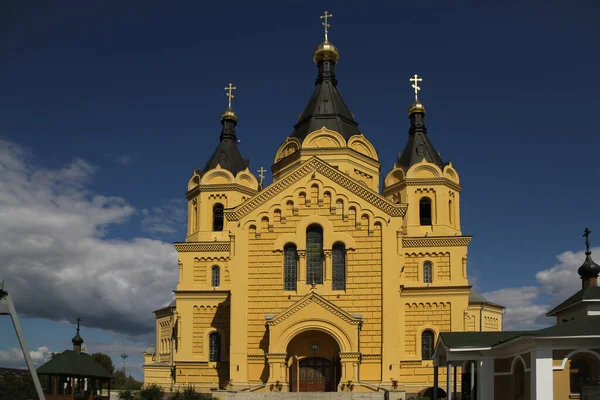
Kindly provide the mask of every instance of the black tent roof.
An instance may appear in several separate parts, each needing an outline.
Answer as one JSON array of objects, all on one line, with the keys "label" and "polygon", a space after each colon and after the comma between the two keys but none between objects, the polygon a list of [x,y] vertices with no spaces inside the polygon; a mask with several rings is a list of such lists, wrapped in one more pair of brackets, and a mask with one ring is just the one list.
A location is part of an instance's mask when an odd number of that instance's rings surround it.
[{"label": "black tent roof", "polygon": [[78,353],[72,350],[65,350],[38,368],[36,373],[47,375],[61,375],[78,377],[99,378],[104,378],[109,379],[113,377],[111,373],[107,371],[104,367],[95,361],[90,355],[83,353]]}]

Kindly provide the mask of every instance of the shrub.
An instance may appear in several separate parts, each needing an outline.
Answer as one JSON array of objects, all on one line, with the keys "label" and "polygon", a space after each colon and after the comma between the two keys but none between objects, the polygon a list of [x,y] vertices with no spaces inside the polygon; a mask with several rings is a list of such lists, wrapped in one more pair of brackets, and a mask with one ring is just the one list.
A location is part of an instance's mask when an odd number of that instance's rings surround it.
[{"label": "shrub", "polygon": [[118,396],[119,400],[134,400],[134,394],[129,390],[124,390],[120,392]]},{"label": "shrub", "polygon": [[139,393],[139,400],[163,400],[164,392],[161,386],[157,384],[153,383],[141,389]]}]

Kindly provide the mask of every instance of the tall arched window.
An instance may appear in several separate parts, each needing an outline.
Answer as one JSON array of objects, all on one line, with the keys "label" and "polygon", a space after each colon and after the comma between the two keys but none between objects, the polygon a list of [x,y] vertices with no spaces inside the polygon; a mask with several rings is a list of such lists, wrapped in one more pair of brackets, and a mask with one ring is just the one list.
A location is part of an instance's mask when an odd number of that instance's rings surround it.
[{"label": "tall arched window", "polygon": [[433,273],[432,268],[432,263],[428,261],[426,261],[423,265],[423,279],[424,283],[432,283],[432,277]]},{"label": "tall arched window", "polygon": [[209,336],[209,362],[220,362],[221,338],[219,332],[212,332]]},{"label": "tall arched window", "polygon": [[423,331],[421,339],[422,343],[422,360],[431,360],[433,355],[434,347],[434,332],[430,330]]},{"label": "tall arched window", "polygon": [[581,395],[582,385],[586,384],[590,379],[592,375],[592,370],[590,362],[582,358],[573,358],[570,363],[570,393],[573,395]]},{"label": "tall arched window", "polygon": [[432,225],[432,216],[431,203],[431,199],[427,197],[424,197],[420,199],[419,205],[419,209],[420,225]]},{"label": "tall arched window", "polygon": [[294,244],[289,244],[284,247],[284,290],[297,290],[297,270],[298,260],[297,249]]},{"label": "tall arched window", "polygon": [[323,231],[320,225],[312,225],[307,228],[306,245],[306,284],[323,284]]},{"label": "tall arched window", "polygon": [[332,290],[346,290],[346,251],[344,243],[336,243],[332,249]]},{"label": "tall arched window", "polygon": [[525,366],[521,360],[516,360],[517,365],[515,365],[514,378],[514,388],[515,394],[517,399],[524,399],[526,391],[525,384]]},{"label": "tall arched window", "polygon": [[220,286],[220,270],[219,266],[215,266],[217,265],[211,267],[211,285],[212,287],[216,287]]},{"label": "tall arched window", "polygon": [[223,212],[224,206],[220,203],[216,203],[213,207],[213,231],[222,231],[223,229]]}]

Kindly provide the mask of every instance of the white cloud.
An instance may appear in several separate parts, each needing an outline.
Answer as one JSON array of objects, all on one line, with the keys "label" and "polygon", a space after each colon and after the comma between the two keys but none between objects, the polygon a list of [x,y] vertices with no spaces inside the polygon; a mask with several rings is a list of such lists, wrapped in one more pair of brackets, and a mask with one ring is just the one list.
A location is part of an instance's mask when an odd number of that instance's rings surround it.
[{"label": "white cloud", "polygon": [[[577,252],[567,251],[557,255],[559,263],[548,269],[540,271],[536,274],[536,279],[540,286],[530,286],[501,289],[482,294],[490,300],[506,307],[506,313],[504,319],[504,329],[509,330],[535,329],[552,324],[554,320],[544,316],[548,311],[581,289],[581,281],[576,271],[582,264],[585,258],[584,251]],[[600,254],[600,248],[596,248],[591,251],[596,254]]]},{"label": "white cloud", "polygon": [[[12,347],[6,350],[0,350],[0,365],[5,367],[22,368],[26,366],[24,355],[21,349]],[[30,354],[32,361],[36,367],[40,366],[50,359],[52,352],[46,347],[40,347],[36,350],[30,350],[29,354]]]},{"label": "white cloud", "polygon": [[0,272],[20,314],[57,320],[73,319],[81,315],[83,325],[136,336],[154,331],[152,311],[171,299],[177,276],[177,256],[172,244],[145,238],[126,240],[105,238],[106,229],[109,225],[122,223],[136,212],[123,198],[106,196],[90,192],[85,188],[93,179],[96,169],[81,159],[77,159],[63,169],[51,170],[33,166],[31,155],[17,144],[0,139]]},{"label": "white cloud", "polygon": [[133,163],[134,161],[133,157],[127,154],[122,154],[115,157],[113,158],[114,162],[118,164],[123,166],[127,166]]},{"label": "white cloud", "polygon": [[142,222],[142,229],[150,234],[155,235],[174,233],[185,227],[187,214],[186,205],[185,200],[174,200],[163,206],[150,208],[141,210]]}]

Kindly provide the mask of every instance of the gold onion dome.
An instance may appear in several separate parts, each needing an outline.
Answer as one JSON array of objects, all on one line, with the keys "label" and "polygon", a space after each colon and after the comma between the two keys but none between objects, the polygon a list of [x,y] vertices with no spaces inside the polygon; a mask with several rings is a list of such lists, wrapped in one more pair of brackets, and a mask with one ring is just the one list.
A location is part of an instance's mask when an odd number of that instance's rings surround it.
[{"label": "gold onion dome", "polygon": [[232,120],[237,121],[237,117],[231,107],[228,107],[223,113],[221,117],[221,120],[229,119]]},{"label": "gold onion dome", "polygon": [[321,60],[331,60],[337,63],[339,59],[339,53],[336,47],[330,42],[327,39],[321,43],[315,50],[313,56],[314,61],[317,65]]},{"label": "gold onion dome", "polygon": [[408,111],[409,116],[410,115],[414,113],[420,112],[421,113],[425,113],[425,108],[423,104],[418,100],[415,100],[413,104],[410,107]]}]

